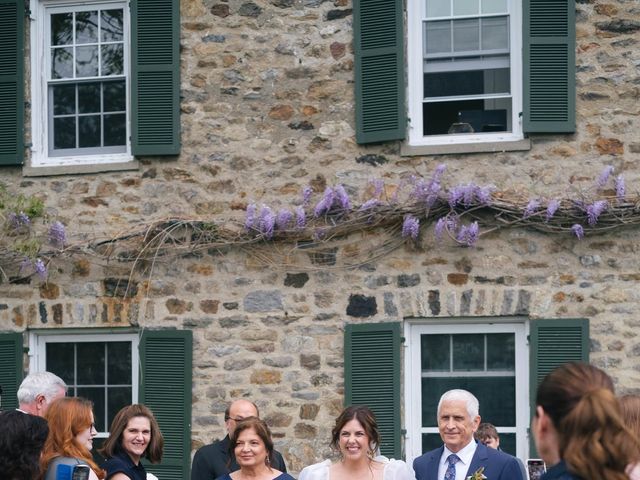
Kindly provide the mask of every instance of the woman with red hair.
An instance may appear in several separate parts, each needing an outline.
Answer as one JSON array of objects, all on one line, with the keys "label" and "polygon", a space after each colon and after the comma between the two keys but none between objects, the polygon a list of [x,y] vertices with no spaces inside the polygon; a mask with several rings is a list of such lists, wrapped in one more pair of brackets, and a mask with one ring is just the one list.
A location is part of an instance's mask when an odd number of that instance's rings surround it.
[{"label": "woman with red hair", "polygon": [[59,466],[72,467],[78,465],[84,465],[89,467],[89,480],[101,480],[105,478],[105,473],[93,460],[91,453],[94,438],[97,434],[94,423],[93,406],[89,400],[76,397],[64,397],[56,400],[51,403],[45,416],[49,426],[49,434],[46,440],[41,460],[41,468],[43,480],[55,480]]}]

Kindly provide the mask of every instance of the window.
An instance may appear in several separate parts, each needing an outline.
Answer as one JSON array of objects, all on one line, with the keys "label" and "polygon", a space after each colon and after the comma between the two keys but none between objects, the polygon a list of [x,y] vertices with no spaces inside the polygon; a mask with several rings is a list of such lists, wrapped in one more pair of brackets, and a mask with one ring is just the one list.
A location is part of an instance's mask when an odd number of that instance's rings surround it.
[{"label": "window", "polygon": [[520,115],[522,108],[522,75],[520,59],[521,37],[519,0],[432,0],[408,2],[408,69],[409,143],[413,145],[506,141],[523,139]]},{"label": "window", "polygon": [[35,28],[32,43],[37,54],[33,58],[33,166],[43,165],[124,162],[131,160],[129,137],[129,21],[128,10],[124,2],[86,3],[77,6],[68,2],[40,2],[36,22],[43,22],[41,33]]},{"label": "window", "polygon": [[50,371],[61,377],[69,386],[68,395],[85,397],[93,402],[96,427],[99,433],[98,437],[107,437],[110,423],[117,412],[124,406],[138,402],[138,369],[133,367],[138,365],[138,336],[134,334],[110,334],[93,335],[38,335],[33,338],[35,355],[33,361],[36,369]]},{"label": "window", "polygon": [[524,323],[506,323],[502,324],[410,325],[410,350],[409,367],[407,424],[410,429],[407,451],[413,458],[442,445],[437,424],[437,405],[442,394],[450,389],[461,388],[472,392],[479,400],[481,421],[495,424],[500,434],[501,448],[511,454],[526,459],[528,449],[526,431],[529,425],[528,386],[528,353]]}]

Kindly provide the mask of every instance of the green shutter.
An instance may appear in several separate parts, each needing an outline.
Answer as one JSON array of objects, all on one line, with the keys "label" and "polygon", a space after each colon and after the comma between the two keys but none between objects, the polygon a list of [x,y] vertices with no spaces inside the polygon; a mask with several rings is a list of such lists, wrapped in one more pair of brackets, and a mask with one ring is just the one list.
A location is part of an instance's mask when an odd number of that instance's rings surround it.
[{"label": "green shutter", "polygon": [[[565,363],[575,361],[589,362],[589,324],[587,319],[557,319],[555,320],[540,320],[532,321],[530,335],[530,396],[531,416],[535,411],[535,401],[537,388],[547,374],[557,367]],[[534,442],[532,438],[530,445],[531,454],[536,458]]]},{"label": "green shutter", "polygon": [[401,139],[405,138],[406,122],[405,116],[404,45],[403,12],[401,0],[353,0],[354,22],[355,84],[356,118],[356,139],[359,144]]},{"label": "green shutter", "polygon": [[131,0],[132,61],[132,151],[134,155],[176,155],[180,153],[180,118],[179,91],[180,85],[179,52],[180,19],[179,0]]},{"label": "green shutter", "polygon": [[23,337],[21,333],[2,333],[0,336],[0,386],[2,390],[1,402],[0,407],[4,410],[14,409],[18,407],[17,396],[17,391],[23,377]]},{"label": "green shutter", "polygon": [[140,389],[139,395],[140,401],[151,409],[156,417],[165,440],[163,459],[160,465],[148,464],[147,469],[163,480],[180,480],[189,478],[191,441],[191,401],[192,379],[192,332],[188,330],[163,330],[159,331],[145,330],[142,336],[140,347],[141,368]]},{"label": "green shutter", "polygon": [[575,0],[523,0],[523,62],[524,84],[524,132],[575,132],[575,126],[575,7]]},{"label": "green shutter", "polygon": [[0,0],[0,165],[19,165],[23,163],[24,151],[24,11],[24,0]]},{"label": "green shutter", "polygon": [[386,323],[347,325],[345,332],[345,379],[345,405],[367,405],[375,413],[381,436],[381,453],[387,457],[400,459],[402,454],[401,443],[400,410],[400,323]]}]

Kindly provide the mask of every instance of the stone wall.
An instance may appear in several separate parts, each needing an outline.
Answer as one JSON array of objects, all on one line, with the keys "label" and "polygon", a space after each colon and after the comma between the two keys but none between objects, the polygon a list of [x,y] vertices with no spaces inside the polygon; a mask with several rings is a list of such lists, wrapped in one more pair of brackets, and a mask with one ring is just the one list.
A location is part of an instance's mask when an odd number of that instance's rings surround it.
[{"label": "stone wall", "polygon": [[[343,328],[348,322],[397,321],[414,317],[451,317],[590,318],[592,361],[612,374],[622,391],[640,391],[640,373],[634,359],[640,351],[638,310],[640,255],[636,226],[579,241],[569,235],[546,235],[521,228],[484,235],[475,249],[435,244],[430,226],[417,245],[401,246],[378,259],[347,268],[352,256],[378,247],[385,232],[354,233],[318,258],[287,246],[267,247],[252,254],[234,250],[217,255],[205,254],[155,264],[151,273],[138,273],[129,281],[130,267],[81,256],[57,260],[47,283],[0,284],[0,330],[138,325],[188,328],[194,331],[193,448],[223,435],[222,411],[229,399],[246,394],[256,400],[275,431],[278,445],[294,472],[326,454],[330,428],[343,400]],[[410,174],[429,175],[440,162],[448,165],[444,183],[492,183],[508,195],[533,196],[580,195],[608,164],[625,175],[630,193],[638,190],[640,58],[637,2],[625,0],[605,2],[584,0],[577,2],[577,132],[572,135],[534,135],[531,151],[430,157],[400,157],[398,142],[359,147],[354,141],[352,7],[348,0],[272,0],[238,1],[182,0],[182,154],[176,158],[142,158],[140,171],[78,176],[23,178],[19,169],[4,168],[2,180],[22,192],[43,197],[50,215],[65,223],[73,243],[126,231],[145,222],[176,216],[207,219],[223,217],[242,218],[246,205],[252,201],[285,206],[299,203],[300,188],[309,183],[319,195],[327,185],[342,183],[358,203],[368,198],[368,182],[375,177],[395,186]]]}]

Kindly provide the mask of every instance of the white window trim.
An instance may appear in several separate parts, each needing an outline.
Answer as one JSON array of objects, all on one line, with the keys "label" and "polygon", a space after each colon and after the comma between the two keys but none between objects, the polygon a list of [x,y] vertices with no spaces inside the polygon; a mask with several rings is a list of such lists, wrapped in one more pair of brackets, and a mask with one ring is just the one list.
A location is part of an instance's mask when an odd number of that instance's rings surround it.
[{"label": "white window trim", "polygon": [[[516,356],[515,360],[516,398],[516,428],[508,433],[516,433],[517,456],[522,459],[528,458],[529,446],[528,438],[529,416],[529,346],[527,340],[529,325],[512,318],[500,319],[502,323],[492,319],[455,318],[449,323],[442,323],[445,319],[439,319],[438,323],[427,323],[418,319],[405,322],[404,333],[408,340],[405,353],[405,422],[407,434],[405,446],[407,463],[412,464],[414,459],[422,454],[422,433],[432,429],[422,428],[420,334],[497,333],[515,333]],[[482,405],[480,405],[480,414],[482,417]]]},{"label": "white window trim", "polygon": [[[408,112],[408,133],[405,143],[407,148],[403,148],[403,154],[420,153],[411,151],[411,147],[446,146],[477,144],[490,144],[516,142],[521,142],[524,138],[521,113],[523,109],[522,35],[520,26],[522,25],[522,11],[521,2],[509,0],[511,25],[510,29],[511,63],[510,77],[512,100],[512,132],[423,136],[422,104],[423,100],[423,36],[422,21],[426,13],[426,1],[408,0],[407,5],[407,41],[408,85],[407,90]],[[516,148],[521,149],[525,145],[521,145]],[[511,150],[507,147],[499,150]]]},{"label": "white window trim", "polygon": [[[30,168],[57,167],[68,167],[88,165],[99,165],[135,163],[131,150],[130,104],[127,105],[126,131],[127,145],[126,153],[83,155],[52,157],[48,156],[47,82],[44,70],[48,64],[48,55],[45,48],[45,29],[43,23],[46,18],[46,9],[51,7],[101,4],[118,4],[124,6],[124,17],[125,29],[130,33],[129,3],[122,0],[30,0],[31,18],[30,38],[31,54],[31,120],[32,138]],[[125,43],[125,69],[127,97],[131,99],[130,84],[130,40],[128,34]]]},{"label": "white window trim", "polygon": [[[139,335],[135,333],[114,333],[110,332],[92,333],[82,333],[57,330],[52,331],[46,331],[30,332],[28,340],[29,342],[29,372],[37,372],[46,370],[46,343],[64,343],[71,342],[75,343],[86,342],[131,342],[132,388],[132,404],[138,403],[139,377],[139,367],[140,363],[139,354]],[[97,438],[108,438],[108,432],[99,432]]]}]

